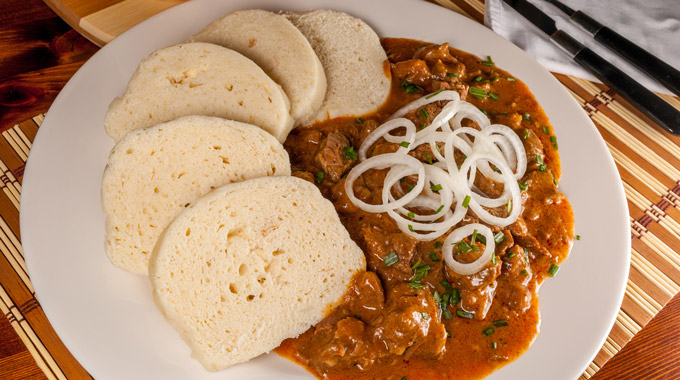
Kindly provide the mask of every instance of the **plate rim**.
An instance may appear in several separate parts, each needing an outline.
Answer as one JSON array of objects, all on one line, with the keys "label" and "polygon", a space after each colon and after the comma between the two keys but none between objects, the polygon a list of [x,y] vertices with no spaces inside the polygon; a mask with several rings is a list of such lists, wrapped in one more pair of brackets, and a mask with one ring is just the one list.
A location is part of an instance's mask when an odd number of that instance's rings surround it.
[{"label": "plate rim", "polygon": [[[136,36],[139,31],[171,14],[178,13],[185,9],[189,9],[217,2],[214,0],[200,0],[180,4],[175,7],[154,16],[130,29],[101,49],[77,71],[65,86],[52,104],[35,139],[25,167],[24,180],[24,185],[22,188],[22,199],[31,199],[34,193],[35,185],[31,186],[34,181],[33,159],[35,146],[40,147],[44,144],[41,140],[46,134],[42,132],[51,127],[53,123],[58,125],[57,121],[52,122],[52,109],[60,107],[66,97],[73,89],[76,85],[80,77],[81,71],[89,70],[90,65],[94,65],[98,60],[107,55],[109,51],[116,49],[118,44],[124,44],[130,36]],[[623,280],[619,287],[619,291],[616,295],[618,308],[609,310],[609,318],[610,322],[607,331],[600,339],[599,347],[605,342],[610,330],[614,323],[622,302],[629,273],[630,261],[630,239],[626,239],[622,248],[626,248],[623,260],[625,272],[621,272]],[[599,136],[598,142],[601,149],[607,150],[604,140],[599,135],[595,126],[589,118],[560,82],[551,75],[551,79],[557,84],[562,93],[562,96],[566,95],[579,109],[581,113],[581,121]],[[37,272],[31,251],[33,242],[30,238],[30,234],[27,229],[21,228],[21,232],[22,244],[24,247],[26,262],[29,274]],[[612,157],[607,151],[609,160],[607,164],[614,169],[618,182],[617,184],[618,192],[612,195],[622,201],[621,205],[625,207],[623,210],[625,215],[629,215],[629,212],[621,179]],[[429,4],[420,0],[399,0],[400,2],[417,4],[418,7],[430,7],[431,10],[445,11],[467,21],[475,22],[435,4]],[[33,205],[26,206],[26,202],[20,202],[20,224],[22,227],[29,223],[27,214],[24,209]],[[630,236],[630,226],[626,219],[619,228],[622,228],[627,231],[627,236]],[[51,322],[54,318],[49,317],[55,311],[49,307],[43,309]],[[272,0],[263,2],[280,4],[282,8],[286,8],[288,4],[281,1]],[[59,336],[67,347],[72,350],[61,332]],[[305,0],[296,0],[295,3],[307,3],[311,4],[311,1]],[[581,373],[589,365],[590,360],[581,367]],[[591,361],[600,349],[598,348],[591,355]],[[535,60],[522,52],[521,54],[535,62]],[[35,286],[37,296],[39,286]],[[526,83],[525,78],[519,78]],[[81,363],[83,367],[87,368],[85,364]],[[25,234],[28,234],[29,238],[27,239]],[[56,325],[53,330],[57,331]],[[359,13],[358,16],[364,18]],[[48,128],[43,129],[46,125]],[[41,283],[42,279],[37,282]],[[499,371],[494,372],[496,375]],[[515,46],[518,51],[520,49]],[[543,101],[539,104],[543,105]],[[25,186],[28,182],[29,186]]]}]

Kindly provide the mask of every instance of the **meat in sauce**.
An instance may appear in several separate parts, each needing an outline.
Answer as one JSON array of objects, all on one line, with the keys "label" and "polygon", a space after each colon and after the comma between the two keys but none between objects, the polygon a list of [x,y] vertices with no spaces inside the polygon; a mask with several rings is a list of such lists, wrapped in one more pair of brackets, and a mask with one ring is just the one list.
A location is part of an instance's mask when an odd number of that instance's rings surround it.
[{"label": "meat in sauce", "polygon": [[[557,189],[560,167],[556,141],[547,118],[525,85],[494,65],[489,57],[486,61],[447,46],[402,39],[383,39],[382,43],[390,60],[393,82],[389,100],[377,113],[357,118],[340,118],[294,130],[284,144],[290,155],[294,175],[315,182],[325,196],[334,203],[342,221],[367,258],[367,271],[357,276],[342,302],[322,321],[297,338],[285,340],[276,351],[303,365],[321,379],[475,379],[483,377],[521,355],[536,338],[539,320],[537,291],[540,284],[567,256],[573,240],[573,215],[568,201]],[[460,275],[449,269],[443,261],[441,248],[446,235],[429,242],[419,241],[403,233],[388,215],[367,213],[352,205],[344,191],[344,177],[358,161],[356,151],[366,136],[398,109],[411,101],[441,89],[454,90],[489,116],[491,122],[505,124],[515,131],[523,141],[528,163],[526,175],[520,180],[524,211],[517,221],[505,228],[492,227],[496,242],[495,259],[475,275]],[[369,203],[378,203],[386,170],[372,170],[361,176],[354,184],[356,196]],[[406,115],[417,126],[429,123],[445,105],[438,101]],[[484,242],[465,239],[471,249],[453,247],[456,260],[471,263],[484,251]],[[504,189],[480,174],[474,184],[490,196],[498,196]],[[380,139],[368,152],[369,156],[397,150],[397,146]],[[411,153],[425,163],[433,159],[428,145]],[[455,228],[479,221],[470,210],[468,214]],[[479,87],[492,96],[473,96],[469,87]],[[504,214],[502,207],[491,212]]]}]

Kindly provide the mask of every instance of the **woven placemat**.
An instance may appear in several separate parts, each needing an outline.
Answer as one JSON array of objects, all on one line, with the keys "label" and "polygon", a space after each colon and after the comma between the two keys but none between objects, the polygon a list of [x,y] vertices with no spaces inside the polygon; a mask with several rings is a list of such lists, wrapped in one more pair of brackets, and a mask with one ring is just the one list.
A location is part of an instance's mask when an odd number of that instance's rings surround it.
[{"label": "woven placemat", "polygon": [[[652,123],[606,87],[573,77],[556,75],[557,79],[567,88],[592,119],[606,142],[621,174],[628,201],[632,231],[632,260],[629,279],[622,306],[614,326],[601,350],[580,378],[588,379],[610,358],[617,352],[680,290],[680,167],[680,138],[658,130]],[[0,308],[47,377],[51,379],[91,378],[63,345],[51,327],[37,301],[27,273],[19,236],[19,207],[23,170],[34,138],[43,119],[42,114],[4,131],[0,140],[0,176],[2,191],[0,195],[0,302]],[[483,14],[483,2],[476,0],[435,0],[440,4],[479,21]],[[680,110],[680,99],[672,96],[661,97]]]}]

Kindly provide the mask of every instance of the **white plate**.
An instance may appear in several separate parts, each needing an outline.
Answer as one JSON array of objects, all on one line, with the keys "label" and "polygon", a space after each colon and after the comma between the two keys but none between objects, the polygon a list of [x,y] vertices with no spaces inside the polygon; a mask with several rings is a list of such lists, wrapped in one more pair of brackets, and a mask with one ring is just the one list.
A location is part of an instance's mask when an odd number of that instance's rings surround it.
[{"label": "white plate", "polygon": [[116,269],[104,254],[104,217],[100,204],[100,181],[113,141],[104,133],[103,120],[110,100],[122,93],[138,62],[154,50],[180,42],[226,12],[244,8],[299,11],[314,8],[331,8],[357,15],[372,25],[380,36],[405,37],[437,42],[451,42],[454,47],[482,56],[491,55],[498,66],[524,81],[540,102],[555,128],[562,158],[563,178],[560,186],[573,205],[577,234],[582,235],[556,278],[547,280],[540,292],[541,333],[527,353],[492,375],[489,379],[575,379],[580,375],[604,342],[620,306],[628,273],[630,245],[627,205],[619,175],[601,137],[584,112],[553,76],[518,48],[477,23],[425,1],[393,0],[298,0],[288,1],[264,0],[208,0],[185,3],[156,16],[126,32],[92,57],[72,78],[54,102],[34,142],[24,177],[21,210],[21,231],[28,268],[40,303],[57,333],[81,364],[97,379],[200,379],[207,378],[272,379],[312,379],[302,368],[272,354],[211,375],[189,356],[191,352],[154,306],[147,278]]}]

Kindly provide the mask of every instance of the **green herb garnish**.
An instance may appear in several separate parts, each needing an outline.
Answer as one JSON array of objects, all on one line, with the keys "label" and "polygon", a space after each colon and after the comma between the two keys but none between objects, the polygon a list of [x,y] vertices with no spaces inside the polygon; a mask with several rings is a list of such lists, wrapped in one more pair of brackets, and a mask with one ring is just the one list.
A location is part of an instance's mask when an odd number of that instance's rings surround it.
[{"label": "green herb garnish", "polygon": [[460,317],[468,319],[474,319],[474,314],[466,311],[460,310],[456,310],[456,315],[458,315]]},{"label": "green herb garnish", "polygon": [[357,160],[357,155],[353,147],[351,146],[347,147],[344,147],[343,150],[344,154],[345,152],[345,158],[349,160]]},{"label": "green herb garnish", "polygon": [[322,183],[325,178],[325,173],[322,171],[317,171],[314,176],[316,184],[317,183]]},{"label": "green herb garnish", "polygon": [[399,261],[399,258],[396,252],[391,252],[383,257],[384,264],[388,267],[390,267],[395,264]]},{"label": "green herb garnish", "polygon": [[557,274],[559,270],[559,266],[554,264],[551,264],[550,269],[549,267],[548,273],[553,277]]}]

